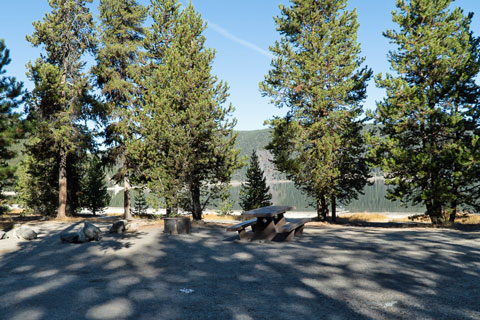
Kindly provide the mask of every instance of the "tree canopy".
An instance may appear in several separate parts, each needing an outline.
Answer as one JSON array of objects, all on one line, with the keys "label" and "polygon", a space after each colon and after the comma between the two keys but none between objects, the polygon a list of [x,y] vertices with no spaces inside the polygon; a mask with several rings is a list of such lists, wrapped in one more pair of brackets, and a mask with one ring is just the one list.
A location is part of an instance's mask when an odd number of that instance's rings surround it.
[{"label": "tree canopy", "polygon": [[300,187],[315,199],[319,216],[326,217],[328,210],[328,202],[332,203],[332,215],[335,219],[336,198],[346,201],[356,197],[362,190],[369,176],[369,170],[364,158],[366,149],[361,131],[363,126],[361,102],[365,99],[367,82],[372,72],[366,67],[360,67],[365,59],[360,57],[360,46],[357,41],[358,22],[355,10],[346,10],[347,0],[292,0],[290,6],[280,6],[282,14],[274,19],[282,38],[269,48],[274,56],[271,69],[260,86],[263,95],[271,97],[271,102],[280,108],[286,106],[288,111],[286,116],[274,118],[269,123],[273,130],[273,138],[268,148],[272,151],[277,168],[282,171]]},{"label": "tree canopy", "polygon": [[392,186],[389,192],[390,199],[400,199],[406,204],[424,204],[433,224],[444,224],[455,221],[457,208],[470,206],[478,209],[479,179],[479,112],[478,105],[479,87],[475,81],[480,69],[479,38],[474,37],[470,29],[473,14],[464,15],[460,8],[450,9],[451,0],[413,0],[397,2],[398,11],[393,12],[393,21],[399,26],[398,30],[387,30],[384,34],[397,48],[388,54],[394,74],[380,75],[376,77],[377,86],[386,89],[386,98],[378,103],[374,118],[379,130],[379,137],[373,136],[371,155],[373,162],[384,170],[387,183]]}]

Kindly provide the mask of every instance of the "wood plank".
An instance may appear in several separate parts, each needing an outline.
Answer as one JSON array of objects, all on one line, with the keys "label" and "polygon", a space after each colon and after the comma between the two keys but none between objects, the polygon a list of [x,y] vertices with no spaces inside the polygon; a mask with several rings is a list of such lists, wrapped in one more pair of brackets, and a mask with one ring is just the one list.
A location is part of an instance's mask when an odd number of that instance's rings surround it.
[{"label": "wood plank", "polygon": [[242,216],[249,217],[247,218],[260,217],[266,217],[270,218],[275,216],[279,214],[282,214],[288,211],[294,210],[297,208],[294,206],[266,206],[268,207],[264,207],[252,210],[242,213]]},{"label": "wood plank", "polygon": [[313,221],[312,220],[311,218],[307,218],[305,219],[292,221],[280,227],[278,231],[281,232],[289,232],[302,226],[306,223],[309,222]]},{"label": "wood plank", "polygon": [[227,227],[227,231],[237,231],[243,229],[244,229],[249,226],[254,225],[257,223],[257,219],[250,219],[252,220],[245,221],[241,223],[231,226]]}]

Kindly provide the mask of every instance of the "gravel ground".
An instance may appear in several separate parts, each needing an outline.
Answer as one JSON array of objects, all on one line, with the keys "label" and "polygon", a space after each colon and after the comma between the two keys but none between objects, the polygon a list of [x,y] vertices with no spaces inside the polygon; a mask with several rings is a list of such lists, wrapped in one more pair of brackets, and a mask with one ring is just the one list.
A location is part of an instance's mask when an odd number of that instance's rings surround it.
[{"label": "gravel ground", "polygon": [[[118,236],[105,235],[101,241],[83,244],[61,244],[58,236],[62,230],[79,228],[80,224],[72,224],[45,222],[34,226],[40,237],[33,241],[1,240],[0,248],[0,319],[279,319],[480,319],[480,233],[432,229],[394,229],[318,226],[307,227],[303,236],[287,243],[224,241],[231,234],[225,232],[225,227],[207,224],[194,226],[193,233],[186,236],[165,236],[159,227],[146,227],[133,234]],[[107,225],[96,224],[106,229]]]}]

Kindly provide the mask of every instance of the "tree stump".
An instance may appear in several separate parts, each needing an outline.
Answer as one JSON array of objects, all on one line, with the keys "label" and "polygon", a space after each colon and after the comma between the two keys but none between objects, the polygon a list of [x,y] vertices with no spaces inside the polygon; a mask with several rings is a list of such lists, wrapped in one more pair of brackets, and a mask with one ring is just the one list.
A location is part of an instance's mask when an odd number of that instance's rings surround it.
[{"label": "tree stump", "polygon": [[191,227],[191,222],[189,217],[177,217],[173,218],[165,218],[164,221],[164,233],[173,234],[186,234],[190,233]]}]

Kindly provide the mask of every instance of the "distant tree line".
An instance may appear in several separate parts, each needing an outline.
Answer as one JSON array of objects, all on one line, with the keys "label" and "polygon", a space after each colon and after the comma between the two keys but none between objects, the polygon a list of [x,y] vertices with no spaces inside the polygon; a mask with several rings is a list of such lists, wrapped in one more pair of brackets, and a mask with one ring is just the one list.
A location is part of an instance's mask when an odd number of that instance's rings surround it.
[{"label": "distant tree line", "polygon": [[[131,185],[148,189],[159,198],[168,213],[176,213],[180,208],[192,212],[194,219],[200,219],[207,202],[223,196],[233,173],[244,165],[235,144],[233,106],[226,105],[228,86],[211,74],[215,51],[205,47],[205,23],[191,3],[183,8],[177,0],[152,0],[147,8],[134,0],[99,0],[99,21],[94,21],[87,5],[93,0],[48,0],[52,10],[40,21],[34,22],[34,31],[26,40],[43,51],[40,57],[28,64],[28,76],[35,86],[33,90],[24,92],[14,78],[3,76],[10,59],[4,43],[0,43],[0,190],[14,181],[14,170],[6,163],[13,155],[9,147],[19,137],[25,138],[25,157],[17,171],[17,189],[23,204],[37,212],[63,217],[84,206],[97,213],[108,199],[102,186],[104,165],[116,165],[115,181],[124,185],[124,217],[131,218]],[[398,0],[393,20],[399,28],[383,32],[394,46],[388,57],[393,73],[374,77],[377,86],[386,90],[386,97],[377,104],[377,110],[365,114],[362,107],[372,70],[365,66],[357,36],[359,26],[356,10],[347,10],[347,0],[291,0],[288,6],[280,6],[281,14],[274,18],[281,38],[270,47],[273,57],[270,70],[260,85],[261,92],[277,106],[288,108],[286,115],[268,120],[273,137],[267,148],[273,155],[274,165],[307,194],[314,198],[319,219],[326,219],[329,213],[335,221],[337,202],[346,203],[358,197],[371,176],[372,168],[380,168],[391,188],[387,197],[401,201],[406,205],[424,205],[434,225],[453,223],[459,209],[479,210],[480,159],[479,87],[475,81],[480,71],[479,39],[469,30],[473,15],[451,7],[453,0]],[[253,152],[242,194],[242,207],[246,210],[270,204],[271,197],[256,156]],[[24,101],[26,108],[24,117],[11,111]],[[94,66],[87,71],[85,57],[88,53],[95,58]],[[366,121],[373,121],[374,126],[365,133]],[[90,195],[98,189],[97,198]]]}]

